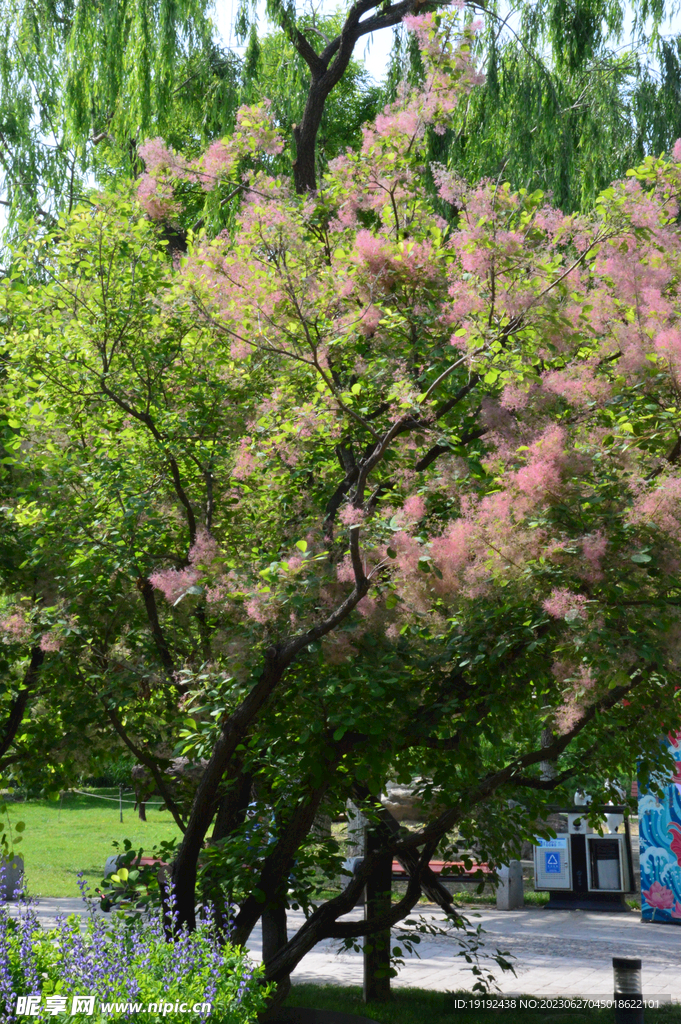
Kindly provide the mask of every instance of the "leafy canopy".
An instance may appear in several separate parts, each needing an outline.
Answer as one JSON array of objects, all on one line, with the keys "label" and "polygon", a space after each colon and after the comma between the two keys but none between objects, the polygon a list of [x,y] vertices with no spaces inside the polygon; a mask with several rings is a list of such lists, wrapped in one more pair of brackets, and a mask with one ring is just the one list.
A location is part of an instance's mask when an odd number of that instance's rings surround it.
[{"label": "leafy canopy", "polygon": [[[321,877],[338,875],[342,851],[312,827],[319,808],[339,809],[350,796],[380,824],[382,849],[404,860],[412,877],[407,893],[377,928],[401,919],[428,885],[427,860],[475,837],[485,858],[503,860],[538,829],[547,794],[588,784],[596,796],[640,754],[644,771],[659,760],[659,730],[678,728],[679,586],[679,244],[680,146],[670,159],[651,159],[600,195],[593,213],[564,215],[541,194],[494,183],[470,185],[442,165],[430,165],[438,200],[427,185],[428,130],[445,132],[479,80],[471,56],[474,38],[445,16],[429,14],[407,20],[421,47],[426,78],[364,128],[361,147],[333,159],[317,194],[301,196],[271,167],[281,143],[267,103],[241,109],[234,134],[197,157],[150,142],[138,193],[100,195],[45,233],[33,229],[2,286],[5,422],[2,641],[13,674],[3,677],[3,702],[10,719],[21,693],[30,692],[38,717],[70,724],[77,706],[95,739],[112,732],[148,767],[185,834],[173,865],[181,921],[194,924],[195,884],[238,900],[234,939],[244,943],[264,910],[294,899],[310,911],[306,925],[266,965],[267,978],[280,981],[321,937],[353,938],[374,925],[337,920],[353,906],[375,861],[373,853],[341,895],[315,909]],[[161,228],[183,216],[183,198],[200,192],[222,201],[238,166],[232,231],[193,233],[186,257],[169,259]],[[424,800],[425,826],[403,833],[376,802],[390,780],[413,783]],[[201,783],[174,791],[164,771],[173,755],[185,758]],[[19,774],[26,747],[8,732],[6,769]],[[556,761],[554,780],[542,779],[540,763]],[[45,761],[59,761],[44,733]],[[78,742],[67,730],[58,753]],[[213,820],[213,843],[199,861]],[[245,815],[254,797],[257,826]]]}]

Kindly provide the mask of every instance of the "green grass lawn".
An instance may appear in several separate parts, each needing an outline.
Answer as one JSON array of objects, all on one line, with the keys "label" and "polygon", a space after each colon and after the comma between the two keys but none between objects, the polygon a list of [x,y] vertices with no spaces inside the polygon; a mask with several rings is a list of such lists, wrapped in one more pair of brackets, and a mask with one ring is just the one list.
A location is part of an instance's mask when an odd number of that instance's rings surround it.
[{"label": "green grass lawn", "polygon": [[[595,1010],[533,1010],[508,1008],[485,1010],[456,1006],[458,1000],[471,1001],[471,992],[446,993],[410,988],[394,988],[390,1002],[363,1004],[360,987],[321,986],[303,984],[294,985],[286,1005],[322,1009],[332,1009],[369,1018],[383,1024],[455,1024],[492,1024],[499,1021],[509,1024],[612,1024],[615,1012],[611,1009]],[[657,1009],[645,1009],[646,1024],[681,1024],[681,1006],[668,1004]]]},{"label": "green grass lawn", "polygon": [[[111,843],[129,838],[135,847],[143,846],[149,853],[157,842],[181,835],[169,812],[147,807],[147,822],[140,821],[131,804],[124,804],[122,825],[119,820],[118,789],[92,789],[91,793],[116,798],[115,803],[75,794],[65,794],[60,802],[41,800],[7,803],[10,822],[24,821],[26,825],[22,841],[14,850],[24,857],[27,887],[32,895],[46,897],[78,897],[77,873],[82,870],[90,887],[100,884],[106,858],[115,852]],[[125,793],[124,800],[135,799],[130,793]],[[159,798],[155,796],[151,801],[157,803]]]}]

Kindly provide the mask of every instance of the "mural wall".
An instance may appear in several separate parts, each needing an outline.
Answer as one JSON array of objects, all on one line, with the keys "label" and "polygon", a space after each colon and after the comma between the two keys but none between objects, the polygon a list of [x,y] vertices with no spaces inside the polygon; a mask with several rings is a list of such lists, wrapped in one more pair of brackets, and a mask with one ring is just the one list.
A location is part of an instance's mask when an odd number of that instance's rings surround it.
[{"label": "mural wall", "polygon": [[639,793],[639,817],[642,919],[655,922],[681,924],[681,732],[667,736],[665,741],[676,762],[676,769],[665,789],[664,799],[660,800],[648,793]]}]

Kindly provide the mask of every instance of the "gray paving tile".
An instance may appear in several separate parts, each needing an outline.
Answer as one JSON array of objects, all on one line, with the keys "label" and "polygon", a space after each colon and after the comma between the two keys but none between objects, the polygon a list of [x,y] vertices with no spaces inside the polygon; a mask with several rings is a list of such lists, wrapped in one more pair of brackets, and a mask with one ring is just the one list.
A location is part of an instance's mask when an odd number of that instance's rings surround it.
[{"label": "gray paving tile", "polygon": [[[532,907],[505,913],[490,907],[469,915],[473,927],[480,923],[485,930],[484,941],[490,951],[498,947],[513,953],[517,975],[496,973],[500,991],[506,995],[583,996],[608,997],[612,990],[612,957],[619,955],[640,955],[643,961],[644,994],[654,995],[671,994],[674,1000],[681,1001],[681,927],[657,926],[641,922],[638,914],[603,914],[576,911],[552,912]],[[466,964],[456,954],[458,947],[454,937],[424,936],[420,945],[421,959],[409,957],[395,982],[396,986],[421,987],[436,990],[471,989],[474,980]],[[329,940],[318,946],[305,957],[292,976],[292,981],[359,985],[362,981],[362,956],[351,952],[336,953],[337,944]],[[58,913],[84,915],[86,911],[82,901],[76,899],[40,900],[35,910],[43,927],[53,926]],[[290,933],[303,922],[302,912],[292,912],[289,917]],[[260,958],[260,934],[255,932],[250,945],[255,960]],[[431,922],[441,919],[440,911],[424,910],[422,915]],[[358,918],[362,912],[355,911],[344,919]]]}]

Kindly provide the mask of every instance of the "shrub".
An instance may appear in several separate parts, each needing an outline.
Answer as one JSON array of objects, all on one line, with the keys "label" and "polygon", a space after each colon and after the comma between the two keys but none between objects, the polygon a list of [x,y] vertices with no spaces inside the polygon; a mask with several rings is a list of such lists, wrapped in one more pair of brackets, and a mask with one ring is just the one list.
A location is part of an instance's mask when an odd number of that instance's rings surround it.
[{"label": "shrub", "polygon": [[121,754],[115,757],[100,761],[95,767],[94,773],[82,779],[83,785],[98,787],[110,787],[122,785],[129,788],[132,784],[132,769],[137,762],[131,755]]},{"label": "shrub", "polygon": [[[2,1021],[12,1022],[21,1019],[17,1013],[18,996],[40,996],[39,1010],[33,1021],[54,1021],[67,1016],[69,1021],[93,1024],[133,1021],[137,1024],[154,1024],[161,1019],[172,1024],[204,1021],[209,1017],[216,1024],[251,1024],[265,1004],[268,990],[261,981],[262,968],[253,965],[245,951],[222,941],[211,916],[202,916],[194,932],[182,931],[171,942],[166,939],[161,913],[131,921],[118,914],[107,920],[97,915],[84,892],[91,913],[85,924],[75,916],[58,918],[55,930],[42,929],[31,903],[20,895],[17,915],[11,916],[7,904],[0,904],[0,1005]],[[74,996],[95,996],[94,1012],[72,1012]],[[175,1009],[175,1004],[186,1004],[186,1010]],[[192,1011],[196,1004],[211,1004],[202,1008]],[[49,1012],[58,1005],[59,1015]],[[161,1007],[149,1010],[150,1003]]]}]

